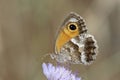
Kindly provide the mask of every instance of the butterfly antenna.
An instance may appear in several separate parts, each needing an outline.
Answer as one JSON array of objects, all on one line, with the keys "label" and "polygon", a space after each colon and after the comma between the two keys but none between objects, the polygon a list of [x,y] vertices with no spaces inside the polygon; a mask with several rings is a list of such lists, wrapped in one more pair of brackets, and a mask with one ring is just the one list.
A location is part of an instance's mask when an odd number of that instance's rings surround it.
[{"label": "butterfly antenna", "polygon": [[50,56],[50,53],[46,53],[48,54],[43,55],[41,59],[43,61],[46,57]]}]

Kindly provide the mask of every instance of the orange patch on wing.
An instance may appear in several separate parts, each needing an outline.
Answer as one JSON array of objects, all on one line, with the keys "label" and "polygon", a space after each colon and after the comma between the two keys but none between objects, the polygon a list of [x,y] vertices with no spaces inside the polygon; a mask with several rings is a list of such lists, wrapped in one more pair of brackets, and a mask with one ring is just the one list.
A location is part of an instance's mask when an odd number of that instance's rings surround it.
[{"label": "orange patch on wing", "polygon": [[55,45],[56,49],[56,53],[59,53],[62,46],[72,38],[78,35],[79,35],[79,31],[78,30],[74,32],[70,32],[67,28],[63,28],[65,29],[61,30],[56,41],[56,47]]}]

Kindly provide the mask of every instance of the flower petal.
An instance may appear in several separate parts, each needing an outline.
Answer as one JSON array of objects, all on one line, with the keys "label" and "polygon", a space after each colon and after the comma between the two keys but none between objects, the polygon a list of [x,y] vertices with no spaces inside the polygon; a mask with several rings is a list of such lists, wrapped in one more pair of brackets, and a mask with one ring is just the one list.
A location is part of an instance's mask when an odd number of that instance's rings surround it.
[{"label": "flower petal", "polygon": [[47,64],[43,63],[42,66],[44,75],[46,76],[47,80],[81,80],[81,78],[75,76],[77,75],[74,74],[70,71],[65,68],[60,66],[55,66],[57,67],[54,66],[50,63]]},{"label": "flower petal", "polygon": [[44,75],[48,76],[49,74],[47,64],[43,63],[42,66]]}]

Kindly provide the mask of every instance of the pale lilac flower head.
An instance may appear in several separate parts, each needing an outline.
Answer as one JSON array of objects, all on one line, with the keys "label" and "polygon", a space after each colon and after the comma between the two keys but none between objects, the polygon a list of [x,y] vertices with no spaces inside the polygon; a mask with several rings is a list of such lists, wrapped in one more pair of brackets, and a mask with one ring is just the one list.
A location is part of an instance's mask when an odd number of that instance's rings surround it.
[{"label": "pale lilac flower head", "polygon": [[54,66],[50,63],[46,64],[47,63],[43,63],[42,66],[44,75],[46,76],[47,80],[80,80],[82,79],[78,77],[74,74],[72,74],[72,72],[63,67],[57,66],[56,67]]}]

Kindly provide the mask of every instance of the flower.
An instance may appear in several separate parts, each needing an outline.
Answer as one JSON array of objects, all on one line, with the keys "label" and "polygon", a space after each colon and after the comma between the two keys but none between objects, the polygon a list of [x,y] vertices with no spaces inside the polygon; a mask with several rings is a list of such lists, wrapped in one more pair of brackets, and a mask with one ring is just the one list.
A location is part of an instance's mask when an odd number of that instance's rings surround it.
[{"label": "flower", "polygon": [[44,75],[46,76],[47,80],[80,80],[82,79],[78,77],[74,74],[72,74],[72,72],[63,67],[59,66],[56,66],[56,67],[51,64],[52,63],[46,63],[48,64],[44,63],[42,65]]}]

